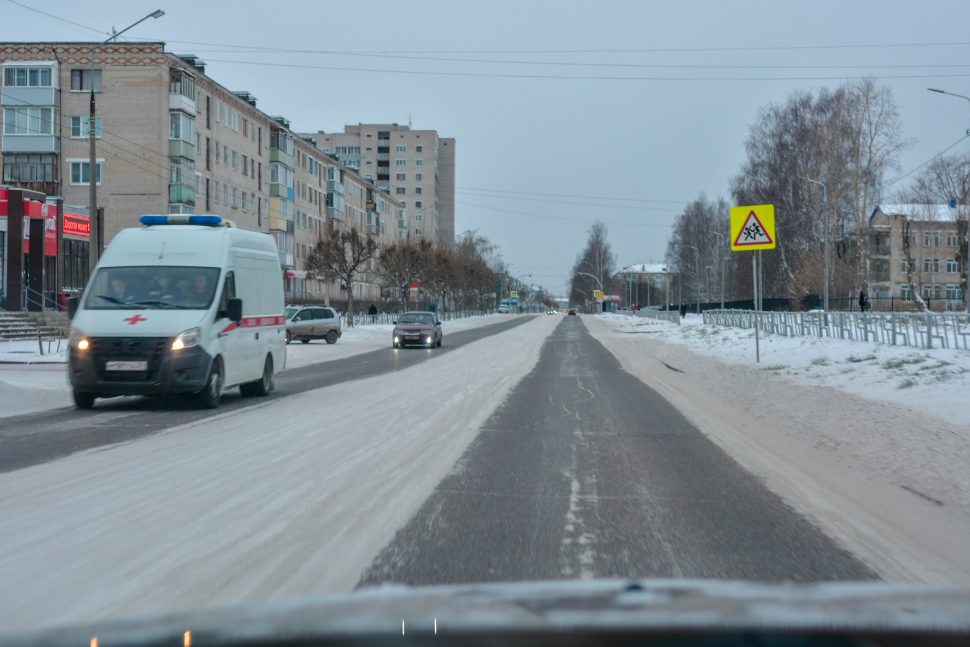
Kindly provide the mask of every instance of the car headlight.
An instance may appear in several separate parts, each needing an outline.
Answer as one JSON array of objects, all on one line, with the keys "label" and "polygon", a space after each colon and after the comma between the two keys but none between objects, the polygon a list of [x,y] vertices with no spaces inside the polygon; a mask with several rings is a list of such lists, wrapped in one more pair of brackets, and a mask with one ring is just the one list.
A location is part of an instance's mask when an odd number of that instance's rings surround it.
[{"label": "car headlight", "polygon": [[400,341],[400,340],[399,336],[395,335],[393,338],[393,342],[395,343],[399,343]]},{"label": "car headlight", "polygon": [[427,336],[426,342],[430,344],[431,342],[432,344],[432,338],[430,335],[428,338]]},{"label": "car headlight", "polygon": [[69,342],[70,346],[80,351],[87,351],[90,347],[90,341],[80,329],[72,327],[69,334]]},{"label": "car headlight", "polygon": [[196,327],[181,332],[176,336],[171,345],[171,351],[179,350],[196,346],[201,342],[201,328]]}]

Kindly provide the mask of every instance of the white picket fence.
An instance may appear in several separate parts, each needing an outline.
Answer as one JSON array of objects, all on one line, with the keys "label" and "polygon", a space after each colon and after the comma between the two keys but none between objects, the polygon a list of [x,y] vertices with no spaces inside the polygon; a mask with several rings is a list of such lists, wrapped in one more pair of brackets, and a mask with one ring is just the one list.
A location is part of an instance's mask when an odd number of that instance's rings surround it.
[{"label": "white picket fence", "polygon": [[970,315],[963,313],[915,313],[853,312],[755,312],[748,310],[717,310],[703,311],[703,323],[749,329],[753,328],[756,321],[762,333],[789,336],[811,336],[909,346],[919,348],[949,348],[970,350]]},{"label": "white picket fence", "polygon": [[680,325],[681,321],[680,312],[673,310],[663,310],[641,309],[637,311],[636,316],[639,317],[649,318],[666,321]]}]

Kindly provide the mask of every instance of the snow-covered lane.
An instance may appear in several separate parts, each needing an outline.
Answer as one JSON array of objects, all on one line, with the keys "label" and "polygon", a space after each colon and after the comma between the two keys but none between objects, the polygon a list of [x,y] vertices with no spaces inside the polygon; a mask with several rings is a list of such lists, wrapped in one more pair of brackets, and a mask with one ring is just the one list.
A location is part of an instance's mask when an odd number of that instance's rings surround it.
[{"label": "snow-covered lane", "polygon": [[[915,350],[831,340],[770,337],[768,356],[793,368],[793,375],[785,375],[771,365],[755,366],[752,346],[729,329],[718,331],[685,330],[669,324],[599,316],[583,318],[593,333],[619,360],[624,367],[679,408],[685,416],[743,466],[766,481],[768,486],[888,579],[963,584],[970,579],[970,493],[970,426],[932,417],[926,405],[901,395],[891,404],[880,385],[902,379],[896,357]],[[852,378],[805,368],[827,368],[812,358],[827,356],[829,364],[850,368],[859,364]],[[942,384],[939,403],[962,408],[967,396]],[[964,351],[933,351],[930,358],[951,362],[950,369],[965,366]],[[914,390],[933,391],[932,378],[914,378]],[[854,362],[848,358],[877,353],[881,361]],[[954,382],[966,379],[964,370],[953,375]]]},{"label": "snow-covered lane", "polygon": [[364,569],[454,465],[481,425],[519,380],[535,366],[542,342],[561,319],[537,316],[533,321],[458,349],[400,373],[336,385],[222,415],[138,441],[88,452],[0,476],[0,626],[13,630],[106,617],[351,589]]}]

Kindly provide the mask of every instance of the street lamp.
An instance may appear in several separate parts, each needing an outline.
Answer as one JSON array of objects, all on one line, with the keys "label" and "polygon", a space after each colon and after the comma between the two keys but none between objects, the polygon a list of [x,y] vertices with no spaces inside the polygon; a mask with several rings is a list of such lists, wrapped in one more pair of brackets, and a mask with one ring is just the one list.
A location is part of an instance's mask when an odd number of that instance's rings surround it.
[{"label": "street lamp", "polygon": [[89,141],[89,201],[91,229],[89,259],[89,272],[92,277],[99,258],[101,245],[100,234],[100,220],[98,216],[97,195],[96,137],[96,106],[94,76],[97,49],[149,18],[157,19],[163,16],[165,11],[158,9],[118,32],[113,32],[111,36],[92,48],[90,76]]},{"label": "street lamp", "polygon": [[826,186],[823,182],[803,176],[803,179],[814,184],[821,186],[823,191],[824,224],[823,233],[823,255],[824,253],[823,264],[824,283],[823,286],[823,311],[829,312],[829,221],[827,205],[827,191]]},{"label": "street lamp", "polygon": [[[970,97],[963,95],[949,92],[939,89],[931,88],[927,88],[928,91],[964,99],[970,102]],[[964,294],[966,310],[970,314],[970,283],[968,283]],[[967,248],[970,249],[970,226],[968,226],[967,235]],[[968,222],[970,222],[970,214],[968,214]],[[966,275],[970,275],[970,272],[965,271]],[[966,261],[964,265],[965,269],[967,267]],[[970,135],[970,129],[966,132]]]}]

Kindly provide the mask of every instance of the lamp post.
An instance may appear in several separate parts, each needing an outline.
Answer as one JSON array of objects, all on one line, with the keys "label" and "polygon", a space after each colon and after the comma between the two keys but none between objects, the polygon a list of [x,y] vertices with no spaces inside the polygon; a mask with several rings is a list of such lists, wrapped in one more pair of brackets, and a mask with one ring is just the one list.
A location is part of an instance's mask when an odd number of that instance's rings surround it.
[{"label": "lamp post", "polygon": [[587,276],[593,278],[597,283],[600,292],[603,293],[603,288],[602,283],[596,275],[585,272],[576,272],[576,274]]},{"label": "lamp post", "polygon": [[823,182],[802,176],[807,181],[822,187],[823,195],[824,222],[823,229],[823,272],[824,276],[823,291],[823,311],[829,312],[829,221],[827,205],[827,190],[826,186]]},{"label": "lamp post", "polygon": [[89,124],[89,201],[91,229],[89,249],[89,272],[92,277],[100,255],[100,250],[102,243],[100,233],[100,220],[98,215],[97,194],[96,129],[96,106],[94,76],[97,49],[115,39],[122,34],[149,18],[159,18],[163,16],[165,11],[158,9],[118,32],[113,32],[111,36],[92,48],[89,82],[90,89]]},{"label": "lamp post", "polygon": [[[968,260],[966,259],[967,253],[963,253],[964,261],[964,270],[963,274],[964,288],[964,295],[966,311],[970,315],[970,282],[967,278],[970,274],[970,270],[968,270]],[[934,88],[927,88],[927,90],[936,93],[961,98],[970,102],[970,97]],[[970,253],[970,213],[967,214],[968,222],[966,241],[966,250]],[[970,134],[970,130],[967,130],[968,134]]]}]

